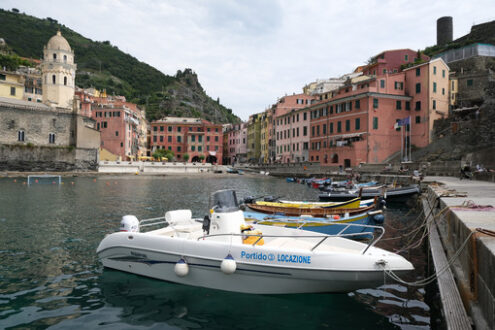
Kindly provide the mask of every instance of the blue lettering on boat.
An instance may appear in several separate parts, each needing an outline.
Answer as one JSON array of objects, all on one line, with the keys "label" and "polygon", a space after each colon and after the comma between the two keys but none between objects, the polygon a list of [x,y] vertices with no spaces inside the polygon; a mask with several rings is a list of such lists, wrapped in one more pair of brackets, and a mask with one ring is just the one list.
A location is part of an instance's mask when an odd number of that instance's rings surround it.
[{"label": "blue lettering on boat", "polygon": [[[307,256],[288,254],[277,254],[276,261],[279,262],[293,263],[306,264],[311,264],[311,256]],[[266,254],[262,252],[255,252],[249,253],[245,251],[241,251],[241,256],[240,254],[241,259],[251,260],[272,261],[276,260],[274,254]]]}]

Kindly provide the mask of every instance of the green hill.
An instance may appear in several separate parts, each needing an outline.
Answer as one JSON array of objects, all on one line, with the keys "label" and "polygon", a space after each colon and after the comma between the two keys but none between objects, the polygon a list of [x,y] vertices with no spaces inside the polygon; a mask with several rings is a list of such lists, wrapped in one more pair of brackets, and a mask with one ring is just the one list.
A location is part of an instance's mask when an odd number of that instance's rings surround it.
[{"label": "green hill", "polygon": [[108,41],[99,42],[88,39],[51,18],[42,19],[12,11],[0,10],[0,38],[4,39],[11,50],[19,56],[37,59],[41,59],[44,46],[55,33],[59,29],[70,44],[75,53],[75,59],[78,66],[78,71],[76,77],[76,84],[82,88],[94,87],[98,89],[105,89],[109,95],[124,95],[129,100],[146,108],[147,118],[151,120],[158,119],[166,115],[199,117],[219,123],[235,123],[240,122],[239,118],[233,114],[231,109],[226,108],[206,94],[191,69],[186,69],[178,72],[177,76],[168,76],[151,66],[138,60],[132,56],[123,52]]}]

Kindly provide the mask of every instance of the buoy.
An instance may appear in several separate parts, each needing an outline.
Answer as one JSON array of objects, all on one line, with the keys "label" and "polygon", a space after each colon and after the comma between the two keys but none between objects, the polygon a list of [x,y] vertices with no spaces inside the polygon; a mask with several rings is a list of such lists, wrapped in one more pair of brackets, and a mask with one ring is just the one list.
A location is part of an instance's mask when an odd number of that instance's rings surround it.
[{"label": "buoy", "polygon": [[74,182],[71,182],[72,185],[74,185]]},{"label": "buoy", "polygon": [[189,269],[188,265],[184,259],[182,257],[176,264],[174,270],[177,276],[182,277],[188,275]]},{"label": "buoy", "polygon": [[37,180],[36,178],[35,183],[38,183],[38,179]]},{"label": "buoy", "polygon": [[92,180],[94,181],[92,182],[96,182],[96,178]]},{"label": "buoy", "polygon": [[15,183],[18,181],[15,179],[12,181]]},{"label": "buoy", "polygon": [[221,267],[220,267],[223,273],[229,275],[234,273],[236,269],[236,262],[233,258],[231,254],[229,253],[221,263]]}]

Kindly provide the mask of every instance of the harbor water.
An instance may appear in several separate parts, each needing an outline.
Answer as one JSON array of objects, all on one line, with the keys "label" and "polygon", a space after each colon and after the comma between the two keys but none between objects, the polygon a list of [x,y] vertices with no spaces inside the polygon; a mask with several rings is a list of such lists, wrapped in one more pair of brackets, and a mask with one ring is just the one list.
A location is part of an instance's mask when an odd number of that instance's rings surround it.
[{"label": "harbor water", "polygon": [[[121,217],[126,214],[134,214],[140,219],[162,216],[166,210],[190,208],[196,218],[207,214],[210,194],[218,189],[236,189],[239,200],[249,195],[272,195],[297,200],[315,200],[319,192],[306,186],[267,176],[232,175],[184,177],[129,176],[65,177],[61,185],[51,183],[26,185],[26,178],[0,178],[0,329],[31,328],[74,329],[78,328],[129,329],[315,329],[430,329],[435,323],[424,288],[413,288],[393,283],[387,279],[385,285],[344,294],[250,295],[187,286],[150,279],[103,268],[94,252],[104,235],[118,230]],[[417,216],[405,209],[387,209],[386,221],[394,234]],[[413,280],[421,276],[428,267],[426,253],[420,246],[404,256],[415,264],[416,270],[408,279]],[[391,250],[400,248],[402,243],[395,240],[381,242],[381,247]]]}]

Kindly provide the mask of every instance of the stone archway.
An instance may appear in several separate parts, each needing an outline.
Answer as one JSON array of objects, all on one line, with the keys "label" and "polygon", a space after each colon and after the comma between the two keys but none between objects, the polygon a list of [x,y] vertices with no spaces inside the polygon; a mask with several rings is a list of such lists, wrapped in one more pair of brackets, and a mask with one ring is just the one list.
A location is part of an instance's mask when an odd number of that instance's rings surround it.
[{"label": "stone archway", "polygon": [[215,164],[217,162],[217,158],[216,156],[208,155],[206,159],[206,163],[208,163]]},{"label": "stone archway", "polygon": [[200,160],[199,156],[194,156],[191,160],[191,162],[200,162]]},{"label": "stone archway", "polygon": [[332,163],[338,163],[339,161],[339,159],[338,154],[334,153],[331,158]]}]

